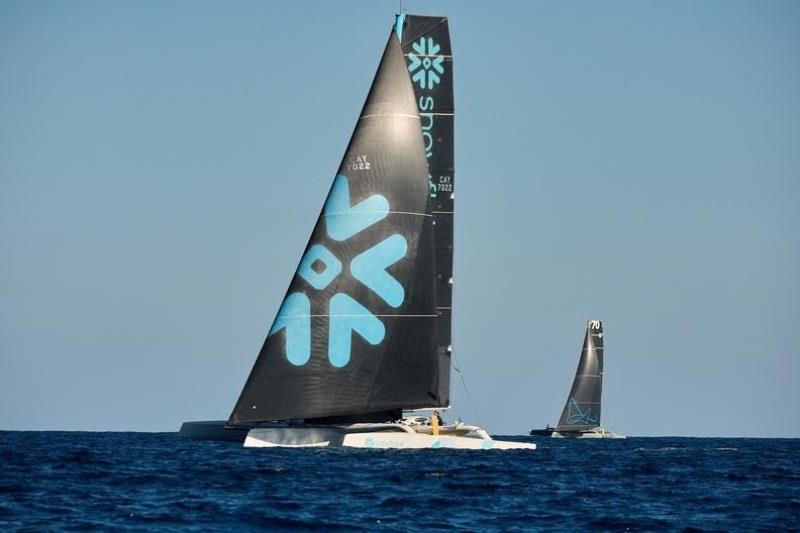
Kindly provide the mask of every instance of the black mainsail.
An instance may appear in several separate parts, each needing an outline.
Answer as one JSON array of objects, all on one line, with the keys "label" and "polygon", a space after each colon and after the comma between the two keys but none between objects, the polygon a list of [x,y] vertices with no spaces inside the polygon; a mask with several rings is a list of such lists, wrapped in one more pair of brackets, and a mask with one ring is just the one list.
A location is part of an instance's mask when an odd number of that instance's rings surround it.
[{"label": "black mainsail", "polygon": [[590,320],[587,325],[582,351],[575,377],[566,403],[556,428],[557,432],[579,432],[589,430],[600,426],[603,365],[603,329],[602,322],[598,320]]},{"label": "black mainsail", "polygon": [[437,404],[449,405],[449,378],[452,348],[452,303],[454,226],[453,221],[455,189],[454,174],[454,123],[453,62],[447,17],[432,16],[400,15],[396,21],[397,33],[400,39],[411,77],[421,121],[425,153],[429,169],[429,185],[433,223],[435,287],[436,297],[436,351],[439,364],[439,381],[436,393]]},{"label": "black mainsail", "polygon": [[[347,417],[365,420],[404,409],[445,406],[449,403],[450,289],[452,266],[452,193],[441,197],[434,188],[448,171],[452,190],[452,89],[446,19],[436,18],[437,25],[424,26],[428,18],[407,16],[390,36],[374,80],[350,142],[304,254],[257,359],[228,422],[230,426],[266,421]],[[406,63],[400,39],[401,30],[405,35],[436,36],[437,47],[427,47],[418,67],[425,69],[423,88],[448,84],[439,111],[446,112],[433,131],[420,116],[422,101],[412,85],[416,69]]]}]

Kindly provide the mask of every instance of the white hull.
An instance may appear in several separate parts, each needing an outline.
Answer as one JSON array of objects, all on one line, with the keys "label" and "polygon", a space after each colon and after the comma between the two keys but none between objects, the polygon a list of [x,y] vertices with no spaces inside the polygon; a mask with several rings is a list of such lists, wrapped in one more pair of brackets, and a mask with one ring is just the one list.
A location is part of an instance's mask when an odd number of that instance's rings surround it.
[{"label": "white hull", "polygon": [[536,444],[495,440],[481,435],[471,437],[445,434],[435,435],[417,432],[401,424],[355,424],[351,426],[327,426],[303,428],[255,428],[250,430],[244,442],[244,447],[341,447],[387,449],[411,449],[438,448],[483,450],[536,449]]},{"label": "white hull", "polygon": [[589,439],[626,439],[624,435],[617,434],[605,428],[597,427],[592,430],[575,433],[565,433],[553,432],[552,437],[555,438],[566,438]]}]

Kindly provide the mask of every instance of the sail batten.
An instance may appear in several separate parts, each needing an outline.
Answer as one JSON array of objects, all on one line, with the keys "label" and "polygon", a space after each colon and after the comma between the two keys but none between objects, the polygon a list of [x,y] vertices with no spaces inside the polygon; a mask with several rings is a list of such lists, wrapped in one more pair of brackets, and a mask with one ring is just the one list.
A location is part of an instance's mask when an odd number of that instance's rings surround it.
[{"label": "sail batten", "polygon": [[359,121],[360,120],[368,118],[381,117],[399,117],[410,118],[419,121],[420,117],[417,115],[411,115],[395,113],[391,114],[385,113],[375,113],[377,114],[363,115],[359,117]]}]

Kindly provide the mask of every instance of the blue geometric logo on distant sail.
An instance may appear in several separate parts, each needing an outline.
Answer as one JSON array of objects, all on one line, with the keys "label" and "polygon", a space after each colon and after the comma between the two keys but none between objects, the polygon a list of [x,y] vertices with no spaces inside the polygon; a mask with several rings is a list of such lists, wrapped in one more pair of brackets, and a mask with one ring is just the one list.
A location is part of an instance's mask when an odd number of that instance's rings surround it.
[{"label": "blue geometric logo on distant sail", "polygon": [[431,89],[441,81],[440,77],[444,72],[444,56],[439,54],[441,47],[430,37],[422,37],[419,41],[412,44],[413,52],[407,54],[411,62],[407,68],[412,74],[412,81],[417,82],[421,89]]},{"label": "blue geometric logo on distant sail", "polygon": [[589,425],[597,423],[597,417],[591,413],[591,408],[587,408],[586,410],[581,410],[581,409],[575,398],[571,398],[568,407],[568,412],[567,423],[571,425]]},{"label": "blue geometric logo on distant sail", "polygon": [[[378,345],[385,337],[385,326],[379,318],[349,295],[339,291],[330,298],[328,305],[329,324],[328,359],[336,368],[346,367],[351,357],[353,333],[357,334],[371,345]],[[328,236],[335,241],[345,241],[358,234],[386,217],[390,211],[389,202],[381,195],[375,194],[352,206],[349,183],[345,175],[337,175],[323,211]],[[349,270],[353,277],[372,291],[393,308],[398,308],[404,301],[405,291],[400,282],[387,272],[388,268],[406,256],[408,247],[406,239],[396,232],[358,255],[351,261]],[[285,298],[270,332],[270,336],[282,330],[286,331],[286,356],[291,365],[302,366],[309,362],[311,354],[311,301],[304,292],[293,292]],[[316,290],[324,290],[343,271],[341,262],[327,247],[317,243],[309,247],[299,265],[297,274]]]}]

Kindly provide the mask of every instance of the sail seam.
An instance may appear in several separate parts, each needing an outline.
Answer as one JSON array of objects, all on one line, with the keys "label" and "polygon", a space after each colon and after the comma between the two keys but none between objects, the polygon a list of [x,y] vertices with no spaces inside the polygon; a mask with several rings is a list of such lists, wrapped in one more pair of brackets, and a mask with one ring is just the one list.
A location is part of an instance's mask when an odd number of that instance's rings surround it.
[{"label": "sail seam", "polygon": [[419,58],[437,58],[452,59],[453,57],[452,55],[432,54],[421,54],[415,52],[415,53],[411,54],[405,53],[407,54],[402,54],[406,57],[410,57],[408,56],[413,55]]},{"label": "sail seam", "polygon": [[278,315],[279,318],[291,319],[294,318],[306,318],[329,317],[336,317],[357,318],[361,317],[365,318],[370,317],[426,317],[437,318],[439,315],[423,314],[371,314],[349,315],[339,314],[335,315],[325,314],[312,314],[310,315]]},{"label": "sail seam", "polygon": [[[368,211],[359,211],[357,215],[358,217],[362,214],[372,214],[376,213],[385,214],[401,214],[419,216],[424,216],[431,217],[432,214],[412,212],[394,211]],[[341,211],[339,212],[324,212],[321,216],[332,216],[351,215],[352,213],[345,211]]]},{"label": "sail seam", "polygon": [[359,117],[359,121],[366,118],[378,117],[389,116],[391,117],[396,116],[419,119],[419,115],[415,115],[399,113],[380,113],[376,114],[372,114],[366,115]]}]

